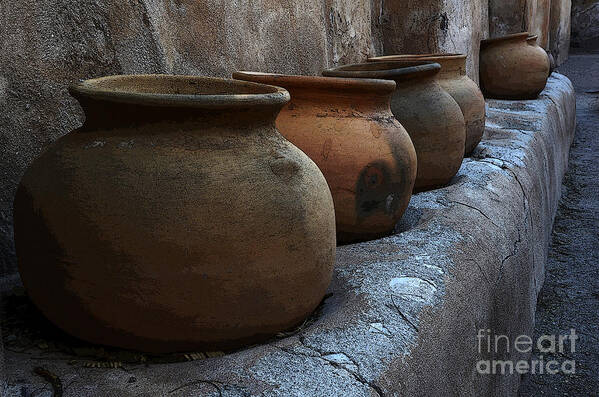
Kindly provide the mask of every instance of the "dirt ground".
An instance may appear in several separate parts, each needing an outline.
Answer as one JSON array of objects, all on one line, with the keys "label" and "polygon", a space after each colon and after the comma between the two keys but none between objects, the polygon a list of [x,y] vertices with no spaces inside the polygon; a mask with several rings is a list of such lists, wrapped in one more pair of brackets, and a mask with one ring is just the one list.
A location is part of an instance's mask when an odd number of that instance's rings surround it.
[{"label": "dirt ground", "polygon": [[571,345],[566,343],[563,353],[551,354],[541,354],[538,350],[534,352],[533,360],[555,360],[561,363],[567,360],[575,360],[575,374],[538,374],[524,376],[519,396],[599,396],[599,94],[599,53],[572,54],[570,59],[557,70],[571,79],[575,86],[577,94],[577,129],[570,156],[569,169],[562,188],[563,194],[556,218],[546,271],[545,283],[538,302],[534,341],[543,335],[567,335],[573,328],[579,337],[575,346],[575,352],[571,352]]}]

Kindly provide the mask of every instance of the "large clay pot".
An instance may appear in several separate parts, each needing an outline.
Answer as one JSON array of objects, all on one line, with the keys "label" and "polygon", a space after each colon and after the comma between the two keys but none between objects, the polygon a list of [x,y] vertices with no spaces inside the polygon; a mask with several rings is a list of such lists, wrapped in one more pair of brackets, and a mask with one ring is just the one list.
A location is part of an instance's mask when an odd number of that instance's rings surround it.
[{"label": "large clay pot", "polygon": [[395,55],[369,58],[369,62],[407,61],[406,60],[428,61],[437,63],[441,65],[441,70],[437,79],[440,85],[450,94],[460,107],[466,123],[466,134],[465,155],[469,156],[481,141],[485,128],[485,101],[482,93],[477,84],[466,75],[466,62],[467,56],[463,54],[426,54],[424,55]]},{"label": "large clay pot", "polygon": [[390,108],[390,100],[395,88],[395,82],[382,80],[347,79],[305,76],[296,76],[243,72],[233,73],[234,78],[281,86],[291,93],[291,102],[280,112],[276,125],[283,135],[313,159],[322,171],[330,186],[335,204],[338,240],[342,242],[350,242],[373,239],[391,233],[409,204],[416,176],[416,154],[409,136],[392,114]]},{"label": "large clay pot", "polygon": [[460,108],[456,102],[438,83],[437,76],[441,68],[439,64],[435,63],[404,61],[398,62],[378,62],[349,65],[324,71],[323,75],[351,78],[374,78],[394,80],[397,84],[391,103],[391,108],[394,115],[406,129],[413,142],[418,158],[418,169],[415,187],[416,191],[430,190],[448,184],[458,171],[463,160],[466,134],[464,117]]},{"label": "large clay pot", "polygon": [[545,87],[550,71],[549,59],[545,50],[536,44],[536,40],[529,40],[529,34],[525,32],[487,40],[481,41],[480,66],[480,77],[481,89],[486,97],[502,99],[535,99]]},{"label": "large clay pot", "polygon": [[289,100],[289,94],[281,88],[225,79],[156,75],[108,77],[86,81],[70,88],[87,115],[83,127],[59,139],[34,162],[23,177],[15,202],[15,237],[21,277],[31,299],[50,320],[69,333],[92,342],[150,352],[203,351],[233,348],[260,340],[301,323],[319,304],[331,279],[335,253],[335,226],[333,201],[325,179],[315,164],[302,152],[281,136],[273,124],[279,111]]}]

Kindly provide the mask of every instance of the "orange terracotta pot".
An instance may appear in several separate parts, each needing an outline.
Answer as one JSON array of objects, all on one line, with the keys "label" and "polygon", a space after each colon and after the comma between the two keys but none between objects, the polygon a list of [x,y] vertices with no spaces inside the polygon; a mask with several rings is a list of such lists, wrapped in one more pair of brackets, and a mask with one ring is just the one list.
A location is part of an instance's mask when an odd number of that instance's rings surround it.
[{"label": "orange terracotta pot", "polygon": [[277,126],[283,135],[312,158],[322,171],[330,186],[335,204],[338,240],[342,242],[350,242],[373,239],[390,234],[408,206],[416,177],[416,154],[408,134],[391,113],[390,100],[395,88],[395,82],[380,80],[345,79],[305,76],[296,76],[243,72],[233,73],[233,78],[282,86],[291,93],[291,101],[281,112],[277,120]]},{"label": "orange terracotta pot", "polygon": [[465,120],[466,126],[466,136],[465,155],[469,156],[474,150],[480,142],[484,133],[485,125],[485,101],[482,93],[477,84],[466,75],[466,55],[462,54],[425,54],[421,55],[395,55],[369,58],[369,62],[408,61],[413,60],[434,62],[441,65],[441,70],[436,81],[448,92],[459,105]]},{"label": "orange terracotta pot", "polygon": [[300,323],[319,305],[332,277],[336,243],[333,200],[322,173],[308,157],[279,134],[274,123],[279,110],[289,101],[289,94],[281,88],[224,79],[179,76],[147,75],[143,76],[115,76],[86,81],[70,88],[87,114],[84,126],[53,143],[30,167],[21,181],[14,205],[16,246],[21,277],[33,302],[54,323],[72,335],[96,343],[150,352],[208,351],[232,348],[260,341]]},{"label": "orange terracotta pot", "polygon": [[486,97],[502,99],[536,99],[545,86],[550,72],[549,59],[545,50],[536,44],[536,39],[529,39],[529,33],[525,32],[487,40],[481,41],[480,66],[480,75],[481,89]]},{"label": "orange terracotta pot", "polygon": [[378,62],[350,65],[324,71],[323,75],[351,78],[376,78],[394,80],[397,84],[391,103],[391,108],[394,115],[406,129],[414,144],[418,160],[418,171],[415,186],[416,191],[430,190],[448,184],[458,171],[463,161],[466,135],[464,118],[458,104],[441,86],[436,79],[441,68],[438,63],[403,61],[394,62]]}]

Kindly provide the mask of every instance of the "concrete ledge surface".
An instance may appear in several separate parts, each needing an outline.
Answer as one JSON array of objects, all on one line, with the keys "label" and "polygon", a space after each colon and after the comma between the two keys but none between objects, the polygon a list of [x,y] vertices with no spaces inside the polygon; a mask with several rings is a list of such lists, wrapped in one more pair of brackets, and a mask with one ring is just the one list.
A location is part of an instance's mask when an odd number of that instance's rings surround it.
[{"label": "concrete ledge surface", "polygon": [[51,395],[51,388],[45,380],[33,374],[32,369],[42,365],[62,379],[65,396],[359,396],[514,395],[519,385],[519,376],[478,375],[475,363],[483,359],[525,360],[516,354],[501,357],[479,354],[476,344],[477,330],[486,329],[513,338],[522,334],[532,335],[537,296],[542,284],[548,244],[575,128],[575,95],[570,80],[554,73],[540,99],[533,101],[488,101],[488,121],[484,140],[471,158],[466,160],[450,187],[415,195],[396,235],[381,240],[339,248],[336,273],[326,301],[316,321],[298,334],[222,357],[177,364],[127,366],[123,369],[91,369],[69,364],[73,357],[32,348],[22,353],[5,351],[9,396],[45,390],[41,395]]}]

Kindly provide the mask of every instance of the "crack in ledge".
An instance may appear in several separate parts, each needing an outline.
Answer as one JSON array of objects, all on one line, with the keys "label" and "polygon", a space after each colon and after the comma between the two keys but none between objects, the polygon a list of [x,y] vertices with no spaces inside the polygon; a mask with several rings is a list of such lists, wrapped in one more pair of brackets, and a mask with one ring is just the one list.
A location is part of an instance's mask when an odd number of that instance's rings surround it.
[{"label": "crack in ledge", "polygon": [[[307,353],[295,351],[289,348],[274,345],[272,346],[288,354],[302,357],[318,359],[333,367],[344,371],[353,377],[357,382],[370,388],[375,392],[377,396],[385,397],[385,393],[380,386],[373,382],[368,380],[362,375],[359,372],[359,364],[354,359],[344,352],[326,352],[311,345],[307,344],[304,337],[300,336],[298,340],[302,346],[314,352],[312,355]],[[353,371],[341,364],[332,360],[329,360],[324,357],[329,355],[342,355],[348,359],[358,370],[358,371]]]}]

